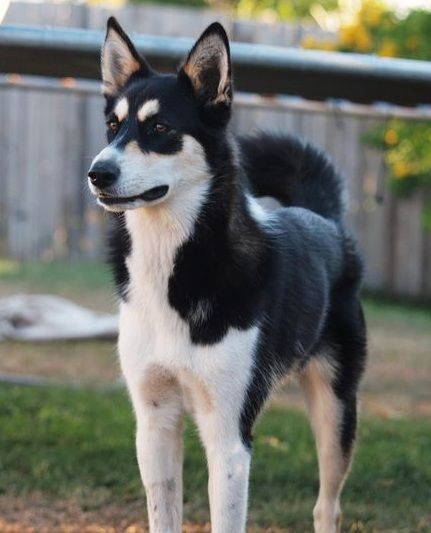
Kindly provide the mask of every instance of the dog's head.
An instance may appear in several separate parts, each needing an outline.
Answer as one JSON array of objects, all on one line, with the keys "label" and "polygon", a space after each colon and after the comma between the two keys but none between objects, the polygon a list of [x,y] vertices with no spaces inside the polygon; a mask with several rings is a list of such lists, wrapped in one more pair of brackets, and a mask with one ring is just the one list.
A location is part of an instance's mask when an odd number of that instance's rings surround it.
[{"label": "dog's head", "polygon": [[231,68],[228,38],[222,26],[217,23],[210,25],[197,41],[177,74],[162,74],[155,72],[139,54],[128,37],[114,18],[109,18],[106,37],[102,52],[103,93],[106,99],[105,109],[108,144],[94,159],[88,174],[89,185],[99,204],[110,211],[122,211],[169,201],[181,192],[204,190],[208,183],[214,161],[221,156],[218,147],[224,137],[224,131],[230,117],[232,97]]}]

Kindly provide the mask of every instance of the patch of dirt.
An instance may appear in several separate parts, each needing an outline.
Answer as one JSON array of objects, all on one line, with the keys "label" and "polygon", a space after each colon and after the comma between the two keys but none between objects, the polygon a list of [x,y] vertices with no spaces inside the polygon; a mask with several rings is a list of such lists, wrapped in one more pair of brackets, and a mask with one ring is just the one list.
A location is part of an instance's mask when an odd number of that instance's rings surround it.
[{"label": "patch of dirt", "polygon": [[87,384],[97,383],[108,384],[117,381],[120,376],[115,344],[113,341],[95,341],[39,342],[30,342],[32,343],[10,341],[0,342],[0,374],[15,375],[28,375],[66,381],[74,383]]},{"label": "patch of dirt", "polygon": [[[112,504],[102,506],[95,510],[86,511],[74,500],[49,501],[37,495],[25,497],[0,496],[0,533],[148,533],[148,529],[142,522],[144,511],[142,502],[136,502],[119,505]],[[183,533],[211,533],[210,524],[186,523],[183,527]],[[248,533],[287,533],[286,529],[273,528],[263,529],[249,528]]]},{"label": "patch of dirt", "polygon": [[[431,392],[429,386],[431,379],[431,359],[428,351],[431,344],[426,345],[423,339],[419,339],[413,348],[411,339],[404,343],[399,339],[388,338],[385,345],[382,336],[377,340],[372,330],[371,335],[369,363],[363,385],[362,400],[363,414],[385,418],[396,418],[410,416],[431,416]],[[117,384],[121,377],[115,345],[113,341],[48,342],[36,343],[13,342],[0,342],[0,374],[22,376],[28,375],[78,384],[94,385]],[[291,379],[272,398],[272,405],[284,407],[304,409],[304,401],[295,380]]]},{"label": "patch of dirt", "polygon": [[[362,406],[364,414],[386,418],[410,416],[431,416],[431,390],[429,386],[431,379],[431,332],[427,323],[407,321],[402,317],[376,313],[370,313],[368,318],[369,334],[369,356],[367,369],[362,389]],[[28,375],[79,384],[116,384],[120,378],[120,374],[114,341],[86,341],[84,342],[46,342],[40,343],[0,342],[0,374],[24,376]],[[293,379],[291,384],[284,386],[273,397],[273,404],[285,407],[304,409],[303,397]],[[72,299],[92,308],[99,306],[107,310],[110,297],[107,291],[81,291],[75,292]]]}]

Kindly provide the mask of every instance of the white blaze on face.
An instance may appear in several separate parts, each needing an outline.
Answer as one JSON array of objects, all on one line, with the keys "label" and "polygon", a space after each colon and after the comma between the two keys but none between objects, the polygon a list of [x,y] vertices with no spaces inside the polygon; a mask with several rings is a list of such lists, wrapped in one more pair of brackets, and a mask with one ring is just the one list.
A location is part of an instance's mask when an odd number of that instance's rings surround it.
[{"label": "white blaze on face", "polygon": [[147,119],[157,114],[160,109],[160,105],[158,99],[152,99],[143,103],[139,109],[137,115],[139,121],[143,122]]},{"label": "white blaze on face", "polygon": [[169,185],[171,195],[177,187],[187,188],[197,182],[209,180],[209,171],[202,146],[192,137],[184,134],[182,147],[180,151],[172,154],[161,154],[153,152],[145,153],[139,147],[136,141],[132,141],[127,145],[118,162],[121,173],[117,189],[121,196],[133,196],[157,186]]},{"label": "white blaze on face", "polygon": [[[207,164],[203,147],[194,137],[185,134],[182,139],[182,147],[178,152],[171,154],[163,154],[152,152],[146,153],[142,151],[136,141],[132,141],[121,151],[116,148],[115,141],[110,145],[102,150],[93,162],[107,160],[111,160],[120,170],[120,175],[115,185],[110,190],[110,194],[119,198],[137,196],[155,187],[162,186],[169,186],[168,194],[159,202],[167,205],[171,208],[181,202],[188,203],[188,198],[192,201],[195,196],[200,198],[202,192],[208,189],[211,175]],[[143,200],[135,200],[126,206],[122,204],[121,208],[131,209],[149,205]],[[107,210],[118,210],[114,205],[104,205]],[[90,188],[95,195],[98,189],[94,189],[90,182]]]}]

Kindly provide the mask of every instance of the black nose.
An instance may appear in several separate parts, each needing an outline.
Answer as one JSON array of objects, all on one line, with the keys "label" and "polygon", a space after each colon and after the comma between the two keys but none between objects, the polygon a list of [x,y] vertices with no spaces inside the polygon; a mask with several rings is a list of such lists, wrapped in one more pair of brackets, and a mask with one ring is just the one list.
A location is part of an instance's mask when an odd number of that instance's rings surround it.
[{"label": "black nose", "polygon": [[107,161],[100,161],[93,164],[88,173],[88,176],[92,184],[100,189],[104,189],[112,185],[116,181],[118,177],[120,172],[117,166],[113,162]]}]

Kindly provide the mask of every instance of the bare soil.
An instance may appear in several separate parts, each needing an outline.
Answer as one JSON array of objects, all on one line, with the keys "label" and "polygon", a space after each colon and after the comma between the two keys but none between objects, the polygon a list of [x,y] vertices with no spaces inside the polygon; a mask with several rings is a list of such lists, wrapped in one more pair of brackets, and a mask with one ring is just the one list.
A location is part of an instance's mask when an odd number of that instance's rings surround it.
[{"label": "bare soil", "polygon": [[[26,497],[20,497],[0,496],[0,533],[148,533],[148,529],[142,522],[143,511],[141,503],[134,502],[121,505],[105,505],[93,510],[83,510],[81,505],[74,499],[49,501],[45,498],[37,495]],[[210,524],[186,523],[183,527],[183,533],[211,533]],[[273,528],[263,529],[250,528],[248,533],[285,533],[286,529]]]}]

